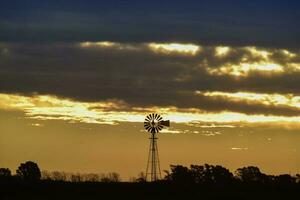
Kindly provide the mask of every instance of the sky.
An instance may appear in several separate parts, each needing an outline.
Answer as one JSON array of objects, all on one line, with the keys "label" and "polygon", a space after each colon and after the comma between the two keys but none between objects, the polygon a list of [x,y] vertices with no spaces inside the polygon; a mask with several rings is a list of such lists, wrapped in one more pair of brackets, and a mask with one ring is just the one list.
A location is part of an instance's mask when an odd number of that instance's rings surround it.
[{"label": "sky", "polygon": [[146,168],[149,143],[149,135],[143,128],[144,117],[150,113],[160,113],[165,120],[171,120],[171,127],[160,132],[158,142],[161,168],[168,171],[170,164],[220,164],[234,171],[240,167],[252,165],[260,167],[263,172],[271,174],[288,173],[300,173],[300,47],[300,1],[283,0],[223,1],[139,1],[29,0],[0,0],[0,167],[9,167],[14,171],[20,163],[29,160],[36,161],[43,170],[88,173],[119,172],[124,179],[135,176]]}]

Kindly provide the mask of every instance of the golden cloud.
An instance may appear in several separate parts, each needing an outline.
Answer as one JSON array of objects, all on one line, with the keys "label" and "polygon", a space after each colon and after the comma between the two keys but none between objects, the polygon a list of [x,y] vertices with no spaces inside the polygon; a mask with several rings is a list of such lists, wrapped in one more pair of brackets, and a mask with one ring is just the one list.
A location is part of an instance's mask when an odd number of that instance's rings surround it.
[{"label": "golden cloud", "polygon": [[[215,57],[221,59],[229,55],[230,52],[238,51],[243,52],[243,56],[238,64],[234,63],[227,63],[225,62],[222,66],[218,67],[206,66],[206,69],[209,74],[214,75],[222,76],[223,75],[229,75],[239,77],[244,77],[248,76],[252,72],[257,72],[267,74],[273,74],[288,73],[298,71],[300,71],[300,63],[292,61],[293,58],[297,57],[297,54],[291,52],[285,49],[279,49],[275,50],[271,49],[262,49],[255,47],[250,47],[234,48],[223,46],[215,47]],[[275,53],[279,53],[286,59],[286,63],[282,64],[272,57]]]},{"label": "golden cloud", "polygon": [[229,52],[231,48],[226,46],[217,46],[219,47],[215,47],[215,53],[216,51],[215,56],[217,57],[221,57],[226,56]]},{"label": "golden cloud", "polygon": [[88,42],[82,42],[81,41],[80,46],[85,48],[92,47],[109,47],[120,46],[120,44],[118,43],[108,41],[92,42],[86,41]]},{"label": "golden cloud", "polygon": [[[44,95],[26,96],[7,94],[0,94],[0,109],[24,111],[26,118],[42,120],[62,120],[72,122],[92,123],[101,124],[115,124],[119,122],[143,122],[145,116],[149,111],[154,112],[161,113],[165,119],[168,119],[175,123],[191,123],[189,124],[206,122],[213,123],[235,123],[239,122],[248,123],[291,122],[299,124],[300,120],[300,117],[269,116],[261,115],[249,115],[241,113],[231,112],[220,112],[216,113],[203,111],[198,109],[186,109],[183,111],[174,107],[162,107],[164,108],[153,107],[145,109],[146,108],[133,107],[130,111],[123,110],[124,104],[119,101],[109,101],[92,103],[75,101],[54,96]],[[286,104],[293,101],[293,106],[300,107],[299,102],[299,97],[294,97],[275,95],[271,96],[240,93],[235,94],[223,93],[218,92],[216,93],[207,93],[204,95],[217,96],[226,96],[230,98],[245,98],[249,100],[261,101],[264,103]]]},{"label": "golden cloud", "polygon": [[300,112],[300,96],[296,96],[292,94],[285,94],[287,95],[279,94],[269,94],[261,93],[241,92],[237,92],[233,93],[216,91],[212,92],[206,92],[196,91],[196,94],[201,95],[208,97],[218,97],[225,98],[230,101],[246,101],[254,103],[258,103],[266,105],[283,106],[298,108]]},{"label": "golden cloud", "polygon": [[[289,73],[297,71],[298,73],[300,70],[300,65],[298,57],[299,55],[288,50],[284,49],[264,49],[252,46],[240,47],[218,46],[202,46],[190,43],[158,43],[154,42],[137,44],[138,43],[131,43],[133,44],[107,41],[97,41],[95,42],[87,41],[79,43],[79,46],[84,49],[95,48],[100,48],[105,49],[109,48],[117,50],[129,50],[142,51],[149,50],[158,54],[173,54],[191,56],[195,57],[199,55],[199,64],[202,63],[209,75],[220,76],[227,75],[239,77],[247,77],[251,72],[267,74],[269,75],[276,74]],[[215,67],[207,60],[212,59],[222,64]],[[233,57],[240,60],[237,62],[230,61]],[[278,56],[285,61],[284,62],[278,61]],[[211,55],[211,49],[213,50]]]},{"label": "golden cloud", "polygon": [[177,53],[181,54],[194,55],[200,50],[200,46],[193,44],[172,43],[150,43],[149,42],[148,47],[155,52],[162,53]]},{"label": "golden cloud", "polygon": [[274,63],[261,62],[247,63],[246,63],[243,62],[238,65],[236,65],[228,64],[219,68],[207,68],[208,73],[214,75],[225,75],[242,76],[246,76],[250,73],[248,72],[255,72],[255,71],[268,73],[283,73],[284,71],[284,67],[278,64]]}]

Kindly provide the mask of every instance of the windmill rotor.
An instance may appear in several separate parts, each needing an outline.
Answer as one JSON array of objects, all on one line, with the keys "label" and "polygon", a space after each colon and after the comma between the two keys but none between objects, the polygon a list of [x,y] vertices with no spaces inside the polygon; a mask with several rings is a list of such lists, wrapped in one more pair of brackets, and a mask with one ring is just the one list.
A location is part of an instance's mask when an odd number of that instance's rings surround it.
[{"label": "windmill rotor", "polygon": [[153,134],[160,132],[164,127],[169,127],[170,125],[170,121],[168,120],[164,121],[162,117],[158,114],[155,114],[153,113],[146,116],[144,123],[144,128],[149,132]]}]

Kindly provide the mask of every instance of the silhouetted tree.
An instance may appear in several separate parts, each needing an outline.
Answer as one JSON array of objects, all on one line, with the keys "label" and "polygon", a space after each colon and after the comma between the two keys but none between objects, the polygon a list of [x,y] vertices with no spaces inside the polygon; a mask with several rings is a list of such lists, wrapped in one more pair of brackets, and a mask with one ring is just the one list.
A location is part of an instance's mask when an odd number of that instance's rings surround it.
[{"label": "silhouetted tree", "polygon": [[108,174],[108,179],[109,177],[110,182],[120,182],[121,180],[120,175],[118,173],[114,172]]},{"label": "silhouetted tree", "polygon": [[120,176],[119,174],[115,172],[111,172],[111,173],[106,174],[108,175],[103,174],[101,178],[100,177],[101,182],[119,182],[121,181]]},{"label": "silhouetted tree", "polygon": [[[78,173],[70,173],[58,171],[51,171],[53,172],[46,171],[42,171],[42,179],[45,180],[60,181],[64,182],[68,181],[73,182],[100,182],[100,176],[99,174],[91,173],[86,173],[88,174],[82,173],[84,174]],[[107,178],[110,180],[110,177]],[[104,176],[103,174],[102,176]]]},{"label": "silhouetted tree", "polygon": [[167,172],[165,179],[171,181],[178,183],[188,184],[193,183],[195,182],[193,176],[193,175],[189,169],[188,168],[181,165],[171,165],[170,168],[171,168],[171,172]]},{"label": "silhouetted tree", "polygon": [[35,181],[40,180],[41,176],[41,172],[37,164],[31,161],[27,161],[26,163],[21,163],[17,170],[16,171],[16,175],[22,179],[28,181]]},{"label": "silhouetted tree", "polygon": [[10,169],[6,168],[0,168],[0,181],[7,181],[11,179],[12,177]]},{"label": "silhouetted tree", "polygon": [[47,171],[48,170],[44,170],[42,171],[41,172],[41,179],[44,180],[52,180],[51,177],[51,172]]},{"label": "silhouetted tree", "polygon": [[0,168],[0,178],[4,178],[11,177],[11,173],[10,169],[6,168]]},{"label": "silhouetted tree", "polygon": [[268,182],[268,176],[262,173],[261,172],[259,168],[254,166],[250,166],[246,167],[240,168],[236,170],[236,175],[242,182],[249,183],[264,183]]},{"label": "silhouetted tree", "polygon": [[70,178],[71,178],[71,182],[81,182],[81,178],[79,174],[72,174]]},{"label": "silhouetted tree", "polygon": [[296,182],[299,183],[300,183],[300,174],[296,174],[295,178],[296,176]]},{"label": "silhouetted tree", "polygon": [[138,177],[135,182],[146,182],[147,181],[146,178],[146,174],[144,172],[140,172],[138,175]]},{"label": "silhouetted tree", "polygon": [[283,175],[276,176],[275,179],[276,183],[281,184],[279,185],[284,185],[295,184],[296,182],[296,178],[291,176],[292,175],[286,174],[281,174]]},{"label": "silhouetted tree", "polygon": [[174,166],[175,165],[171,166],[171,172],[167,174],[166,179],[172,181],[180,183],[189,183],[216,184],[223,185],[231,182],[234,180],[233,175],[229,170],[221,166],[217,165],[217,166],[205,164],[204,166],[195,165],[191,165],[190,169],[186,167],[178,165]]},{"label": "silhouetted tree", "polygon": [[227,169],[219,165],[214,166],[212,165],[205,164],[204,167],[204,177],[203,177],[206,182],[216,184],[225,184],[230,183],[233,179],[233,174]]},{"label": "silhouetted tree", "polygon": [[98,174],[91,173],[83,175],[83,180],[87,182],[99,182],[100,180],[100,178]]},{"label": "silhouetted tree", "polygon": [[191,166],[191,170],[190,168],[193,178],[194,182],[198,183],[215,184],[223,184],[230,183],[232,180],[233,182],[233,174],[227,169],[219,165],[213,166],[215,165],[211,165],[205,164],[204,166],[192,165]]},{"label": "silhouetted tree", "polygon": [[144,172],[140,172],[138,175],[138,177],[130,177],[129,181],[132,182],[137,182],[141,183],[142,182],[146,182],[146,176]]},{"label": "silhouetted tree", "polygon": [[66,172],[56,171],[51,171],[53,172],[49,172],[49,176],[51,180],[56,181],[67,181],[68,177],[67,178],[67,174]]},{"label": "silhouetted tree", "polygon": [[191,176],[193,177],[193,181],[196,183],[203,183],[205,182],[204,178],[205,180],[205,171],[204,166],[200,165],[202,166],[198,165],[191,165],[190,170]]}]

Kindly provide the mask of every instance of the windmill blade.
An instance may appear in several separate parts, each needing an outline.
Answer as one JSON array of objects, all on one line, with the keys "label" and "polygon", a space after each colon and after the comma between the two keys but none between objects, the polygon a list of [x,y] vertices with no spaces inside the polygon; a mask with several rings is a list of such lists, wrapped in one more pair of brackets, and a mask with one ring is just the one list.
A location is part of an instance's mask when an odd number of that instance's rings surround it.
[{"label": "windmill blade", "polygon": [[145,129],[148,129],[150,126],[151,125],[144,125]]},{"label": "windmill blade", "polygon": [[158,133],[160,131],[158,127],[156,127],[156,132]]},{"label": "windmill blade", "polygon": [[157,113],[156,120],[158,121],[160,117],[159,113],[158,115]]},{"label": "windmill blade", "polygon": [[157,121],[161,121],[161,116],[159,114],[157,117]]}]

